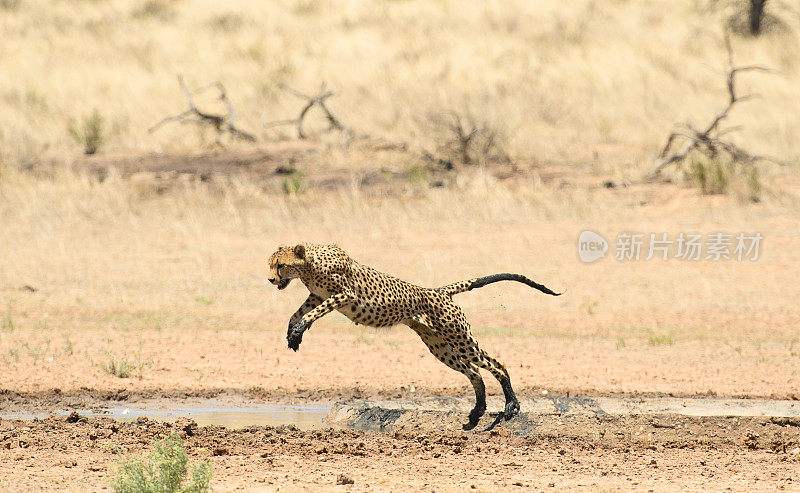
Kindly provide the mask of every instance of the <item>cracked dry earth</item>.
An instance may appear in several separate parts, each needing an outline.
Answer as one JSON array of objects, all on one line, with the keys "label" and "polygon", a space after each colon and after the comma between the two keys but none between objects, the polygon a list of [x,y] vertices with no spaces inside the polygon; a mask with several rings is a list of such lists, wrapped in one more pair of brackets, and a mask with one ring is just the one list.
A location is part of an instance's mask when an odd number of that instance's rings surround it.
[{"label": "cracked dry earth", "polygon": [[[211,461],[214,471],[212,487],[217,491],[301,491],[305,490],[384,491],[388,489],[438,491],[504,491],[529,488],[548,492],[584,488],[607,491],[720,490],[800,490],[800,421],[796,418],[691,417],[669,415],[647,416],[592,416],[528,415],[536,434],[516,435],[502,424],[485,432],[439,431],[430,426],[430,415],[404,421],[403,427],[378,433],[339,428],[301,431],[291,426],[255,427],[233,430],[217,426],[200,427],[185,417],[171,424],[144,419],[123,424],[107,418],[88,418],[70,415],[27,421],[0,420],[0,491],[36,491],[40,490],[95,491],[107,489],[121,450],[136,454],[147,452],[153,439],[173,432],[183,436],[191,464],[204,458]],[[459,413],[443,413],[440,419],[460,419]]]}]

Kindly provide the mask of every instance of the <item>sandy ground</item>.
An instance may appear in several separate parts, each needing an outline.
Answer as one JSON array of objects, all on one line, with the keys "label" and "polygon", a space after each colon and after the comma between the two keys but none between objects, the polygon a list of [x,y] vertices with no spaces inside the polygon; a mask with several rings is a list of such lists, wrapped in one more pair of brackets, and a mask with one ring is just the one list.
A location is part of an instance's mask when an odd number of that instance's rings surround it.
[{"label": "sandy ground", "polygon": [[[216,473],[212,485],[222,491],[293,491],[316,490],[366,491],[391,489],[424,491],[506,491],[519,487],[555,491],[586,489],[609,491],[701,491],[730,489],[740,491],[798,490],[800,462],[800,430],[796,424],[762,418],[614,417],[540,417],[535,420],[536,433],[532,436],[513,435],[502,425],[483,433],[433,430],[428,419],[419,419],[414,429],[375,433],[338,429],[299,431],[291,427],[253,427],[234,431],[219,427],[198,427],[188,419],[167,425],[142,418],[135,423],[118,423],[108,419],[81,419],[70,423],[65,417],[23,422],[0,421],[0,488],[7,490],[99,490],[107,487],[107,478],[114,473],[120,451],[142,453],[151,439],[175,432],[183,436],[192,460],[210,458]],[[336,486],[342,474],[354,484]]]}]

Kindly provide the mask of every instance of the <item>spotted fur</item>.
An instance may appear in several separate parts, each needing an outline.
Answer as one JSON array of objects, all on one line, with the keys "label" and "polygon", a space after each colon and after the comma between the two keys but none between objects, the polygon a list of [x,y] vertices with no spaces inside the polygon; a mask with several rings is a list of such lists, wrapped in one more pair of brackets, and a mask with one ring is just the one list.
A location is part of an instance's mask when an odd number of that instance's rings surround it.
[{"label": "spotted fur", "polygon": [[504,280],[512,280],[521,282],[550,295],[559,294],[523,276],[515,274],[499,274],[468,280],[438,288],[423,288],[383,273],[355,261],[336,245],[301,244],[293,247],[281,246],[269,259],[270,281],[283,290],[292,279],[300,279],[310,292],[309,296],[300,308],[291,316],[287,333],[288,347],[297,351],[305,331],[318,319],[336,309],[357,324],[379,327],[405,324],[417,333],[434,356],[449,367],[465,375],[473,386],[476,396],[476,405],[470,413],[465,429],[472,429],[486,411],[485,388],[479,370],[486,369],[500,382],[506,401],[504,416],[508,420],[519,411],[519,404],[511,384],[509,374],[503,365],[480,348],[461,309],[452,300],[453,295]]}]

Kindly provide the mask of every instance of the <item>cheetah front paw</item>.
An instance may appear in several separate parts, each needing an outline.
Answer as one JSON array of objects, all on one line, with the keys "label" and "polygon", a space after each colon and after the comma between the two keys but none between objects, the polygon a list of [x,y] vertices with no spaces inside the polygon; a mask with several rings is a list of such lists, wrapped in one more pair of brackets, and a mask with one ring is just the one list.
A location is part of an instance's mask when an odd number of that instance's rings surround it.
[{"label": "cheetah front paw", "polygon": [[288,347],[293,350],[297,351],[302,340],[303,334],[307,327],[307,325],[302,322],[298,322],[288,331],[287,337]]}]

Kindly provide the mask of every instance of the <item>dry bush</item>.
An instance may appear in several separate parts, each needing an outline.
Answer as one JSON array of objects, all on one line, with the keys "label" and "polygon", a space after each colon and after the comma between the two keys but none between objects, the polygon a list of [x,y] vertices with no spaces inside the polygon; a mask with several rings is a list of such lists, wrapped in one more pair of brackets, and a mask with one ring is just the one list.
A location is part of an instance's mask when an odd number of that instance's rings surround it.
[{"label": "dry bush", "polygon": [[430,115],[426,123],[435,142],[436,149],[433,153],[425,152],[429,158],[441,164],[447,169],[451,169],[458,165],[470,165],[475,164],[482,165],[493,163],[511,164],[511,159],[505,150],[507,139],[503,132],[494,125],[488,122],[479,120],[468,114],[463,114],[456,112],[443,112]]},{"label": "dry bush", "polygon": [[727,17],[726,24],[729,31],[737,35],[757,37],[766,34],[787,33],[791,32],[790,20],[797,17],[799,10],[791,3],[778,0],[713,0],[709,3],[712,8],[724,11]]}]

